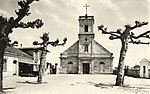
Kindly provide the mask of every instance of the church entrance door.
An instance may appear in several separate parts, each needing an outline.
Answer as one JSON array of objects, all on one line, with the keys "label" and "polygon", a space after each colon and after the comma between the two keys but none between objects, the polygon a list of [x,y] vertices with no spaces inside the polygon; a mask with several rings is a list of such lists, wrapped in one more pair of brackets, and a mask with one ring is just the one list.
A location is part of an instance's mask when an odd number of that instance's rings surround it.
[{"label": "church entrance door", "polygon": [[83,74],[89,74],[90,70],[90,64],[88,63],[83,63]]}]

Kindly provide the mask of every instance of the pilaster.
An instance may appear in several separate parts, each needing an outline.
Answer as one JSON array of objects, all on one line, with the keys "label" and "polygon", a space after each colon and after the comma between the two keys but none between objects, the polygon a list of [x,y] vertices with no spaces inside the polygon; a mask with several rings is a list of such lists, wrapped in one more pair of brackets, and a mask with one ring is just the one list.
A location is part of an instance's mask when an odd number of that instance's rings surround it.
[{"label": "pilaster", "polygon": [[83,74],[83,72],[82,63],[80,59],[79,62],[79,67],[78,74]]}]

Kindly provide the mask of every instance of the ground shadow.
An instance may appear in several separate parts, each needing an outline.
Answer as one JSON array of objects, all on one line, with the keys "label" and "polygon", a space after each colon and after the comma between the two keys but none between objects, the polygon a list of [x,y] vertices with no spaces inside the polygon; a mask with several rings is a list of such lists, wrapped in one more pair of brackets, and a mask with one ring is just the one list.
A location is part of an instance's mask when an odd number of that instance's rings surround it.
[{"label": "ground shadow", "polygon": [[122,88],[127,89],[140,89],[138,90],[145,89],[150,89],[150,87],[144,86],[137,86],[125,85],[121,87],[119,86],[115,86],[114,84],[104,83],[100,83],[98,84],[94,84],[95,87],[99,87],[104,88],[113,87],[111,88],[116,87],[120,88],[124,89]]},{"label": "ground shadow", "polygon": [[81,85],[92,85],[96,87],[105,88],[111,88],[115,85],[114,84],[106,83],[96,83],[89,81],[85,83],[83,82],[77,82],[74,84],[69,84],[72,86],[79,84],[79,85],[83,84]]},{"label": "ground shadow", "polygon": [[121,87],[122,86],[115,86],[114,84],[108,83],[97,83],[99,84],[89,81],[88,83],[92,84],[96,87],[106,88],[110,87],[114,88],[112,87],[116,87],[120,88],[118,87],[123,88],[128,88],[133,89],[131,88],[138,89],[150,89],[150,85],[142,85],[144,86],[138,85],[134,86],[125,84],[125,85]]},{"label": "ground shadow", "polygon": [[115,86],[111,84],[107,84],[99,83],[100,84],[95,84],[95,87],[98,87],[105,88],[111,87]]},{"label": "ground shadow", "polygon": [[141,85],[143,86],[139,85],[134,85],[134,86],[126,84],[123,86],[115,86],[115,84],[113,83],[107,82],[97,83],[89,81],[87,82],[77,82],[73,84],[69,84],[72,86],[79,85],[84,85],[82,86],[87,85],[91,85],[95,87],[97,87],[101,89],[108,89],[109,90],[111,88],[115,90],[116,89],[120,89],[126,91],[131,91],[137,93],[138,92],[142,92],[139,94],[146,94],[144,93],[149,94],[149,93],[148,89],[149,91],[150,89],[149,85]]},{"label": "ground shadow", "polygon": [[114,84],[106,83],[95,83],[90,81],[87,83],[89,83],[95,86],[95,87],[106,88],[111,88],[115,85]]},{"label": "ground shadow", "polygon": [[[30,82],[32,81],[25,81],[23,82],[19,81],[15,83],[19,83],[30,84],[40,84],[36,82],[37,81]],[[42,82],[41,84],[44,84],[48,82]]]},{"label": "ground shadow", "polygon": [[132,88],[136,89],[134,88],[139,89],[150,89],[150,87],[145,87],[149,85],[141,86],[134,86],[126,85],[122,87],[127,88]]},{"label": "ground shadow", "polygon": [[5,90],[16,89],[16,87],[6,87],[8,88],[3,88],[3,90]]},{"label": "ground shadow", "polygon": [[6,87],[2,89],[4,90],[2,94],[12,94],[12,91],[16,89],[16,87]]}]

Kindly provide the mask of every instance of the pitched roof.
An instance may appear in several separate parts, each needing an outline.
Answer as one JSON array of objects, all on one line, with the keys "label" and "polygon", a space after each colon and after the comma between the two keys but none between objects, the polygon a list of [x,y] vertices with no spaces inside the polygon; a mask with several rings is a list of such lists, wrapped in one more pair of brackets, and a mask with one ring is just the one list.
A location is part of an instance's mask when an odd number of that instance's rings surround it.
[{"label": "pitched roof", "polygon": [[95,46],[94,44],[95,48],[94,53],[109,54],[109,55],[113,54],[104,47],[96,41],[94,39],[94,42]]},{"label": "pitched roof", "polygon": [[139,62],[141,63],[146,62],[150,63],[150,60],[145,58],[144,58]]},{"label": "pitched roof", "polygon": [[79,51],[79,46],[78,48],[79,42],[80,41],[77,41],[66,50],[62,53],[60,54],[65,54],[74,53],[78,53]]},{"label": "pitched roof", "polygon": [[18,49],[26,53],[31,56],[33,56],[35,51],[41,51],[42,49],[42,47],[29,47],[25,48],[20,48]]},{"label": "pitched roof", "polygon": [[17,48],[13,47],[8,47],[6,48],[5,49],[5,56],[11,56],[15,57],[13,56],[23,58],[33,59],[33,57],[22,51]]},{"label": "pitched roof", "polygon": [[42,47],[27,47],[25,48],[24,46],[23,48],[19,48],[19,49],[24,50],[42,50]]}]

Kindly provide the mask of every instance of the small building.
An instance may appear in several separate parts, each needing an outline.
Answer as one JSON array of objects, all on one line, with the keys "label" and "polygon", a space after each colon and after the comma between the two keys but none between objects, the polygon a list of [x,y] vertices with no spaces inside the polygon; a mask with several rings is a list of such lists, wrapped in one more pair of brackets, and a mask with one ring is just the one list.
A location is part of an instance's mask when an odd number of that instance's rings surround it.
[{"label": "small building", "polygon": [[[41,47],[22,47],[24,48],[20,48],[18,49],[29,55],[33,58],[33,64],[30,64],[29,65],[25,63],[21,63],[20,69],[21,67],[21,69],[27,71],[25,70],[31,69],[32,71],[32,73],[30,74],[34,75],[38,75],[40,61],[41,53],[42,50]],[[27,73],[23,73],[22,76],[30,75],[28,72]],[[30,67],[28,66],[30,65]]]},{"label": "small building", "polygon": [[[42,49],[42,47],[27,47],[25,48],[24,46],[23,48],[19,48],[20,50],[24,52],[33,57],[33,61],[34,65],[33,63],[32,68],[33,72],[31,72],[35,75],[38,75],[40,61]],[[43,70],[45,70],[44,74],[50,74],[50,63],[48,62],[46,62],[46,57],[45,59],[45,69]],[[26,66],[26,64],[22,65],[25,66]],[[48,49],[47,52],[49,52]]]},{"label": "small building", "polygon": [[145,78],[150,78],[150,60],[145,58],[143,58],[140,62],[140,77]]},{"label": "small building", "polygon": [[108,73],[112,73],[113,61],[113,54],[100,44],[96,41],[94,39],[95,35],[93,31],[94,25],[94,16],[88,16],[87,14],[84,16],[79,16],[79,29],[78,40],[71,46],[66,50],[60,54],[60,73],[69,74],[91,74]]},{"label": "small building", "polygon": [[[33,47],[23,48],[7,47],[5,50],[4,55],[3,68],[3,72],[4,76],[10,76],[14,75],[19,76],[34,76],[38,75],[40,61],[41,51],[42,50],[41,47]],[[48,70],[46,66],[48,64],[45,64],[45,71],[46,69]],[[51,72],[49,71],[48,71],[49,73]]]},{"label": "small building", "polygon": [[[27,72],[32,73],[32,65],[34,64],[33,61],[34,60],[33,57],[18,49],[19,48],[12,47],[8,47],[5,49],[4,56],[3,67],[3,71],[4,77],[7,76],[13,76],[11,75],[21,76],[22,73]],[[26,65],[24,68],[23,64]]]}]

